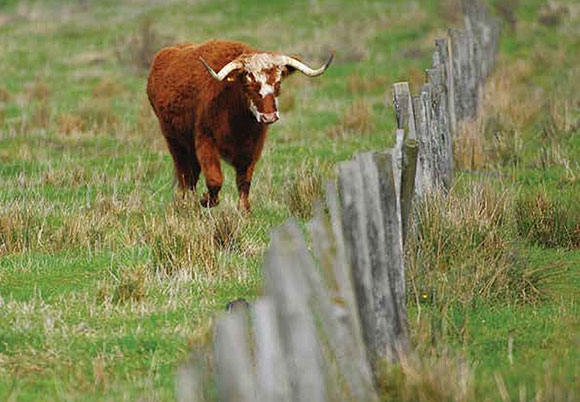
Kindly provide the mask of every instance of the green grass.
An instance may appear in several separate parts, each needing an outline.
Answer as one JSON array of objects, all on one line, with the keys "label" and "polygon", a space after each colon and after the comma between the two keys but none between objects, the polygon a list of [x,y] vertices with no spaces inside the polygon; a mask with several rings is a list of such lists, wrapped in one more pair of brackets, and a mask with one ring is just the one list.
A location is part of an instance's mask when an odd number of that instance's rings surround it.
[{"label": "green grass", "polygon": [[[0,1],[0,318],[0,400],[173,400],[175,372],[193,347],[207,342],[214,314],[235,298],[253,299],[261,294],[261,256],[269,240],[269,231],[293,214],[308,218],[310,199],[320,193],[321,180],[333,177],[335,164],[363,151],[390,147],[395,123],[390,98],[390,84],[406,79],[417,89],[430,62],[433,38],[457,20],[451,0],[333,2],[289,1],[125,1],[89,1],[87,10],[75,1],[24,2]],[[445,344],[474,365],[474,397],[478,400],[500,399],[494,372],[500,374],[515,401],[522,384],[531,399],[539,389],[572,389],[578,379],[580,256],[577,243],[570,241],[578,227],[580,183],[580,108],[578,5],[566,0],[572,10],[559,26],[547,27],[536,22],[543,1],[520,2],[517,32],[503,35],[497,71],[491,79],[481,119],[481,162],[475,169],[493,171],[489,191],[509,194],[505,218],[484,233],[499,234],[508,248],[499,265],[486,263],[486,248],[473,258],[469,235],[483,232],[450,225],[450,237],[464,248],[449,248],[441,263],[453,261],[449,277],[466,278],[461,269],[510,266],[511,272],[560,273],[553,280],[540,282],[541,295],[528,302],[505,292],[467,304],[438,298],[434,303],[418,304],[409,299],[410,329],[421,357],[427,360]],[[272,127],[251,190],[252,216],[242,219],[233,211],[236,199],[233,170],[226,166],[222,205],[211,212],[199,210],[194,201],[174,198],[171,160],[144,94],[146,72],[135,57],[146,27],[155,39],[150,52],[167,43],[222,38],[244,40],[259,48],[296,54],[313,63],[322,61],[329,50],[336,50],[336,61],[322,78],[308,79],[295,75],[284,82],[282,120]],[[538,215],[541,223],[555,234],[552,242],[530,233],[535,204],[526,202],[540,194],[562,206],[557,214]],[[457,206],[470,198],[466,189],[481,181],[481,173],[463,169],[457,183]],[[427,285],[443,289],[445,275],[429,275]],[[507,359],[507,338],[514,339],[513,364]],[[557,381],[546,381],[545,372],[563,370]],[[516,204],[529,220],[515,219]],[[312,175],[312,182],[299,182],[300,175]]]}]

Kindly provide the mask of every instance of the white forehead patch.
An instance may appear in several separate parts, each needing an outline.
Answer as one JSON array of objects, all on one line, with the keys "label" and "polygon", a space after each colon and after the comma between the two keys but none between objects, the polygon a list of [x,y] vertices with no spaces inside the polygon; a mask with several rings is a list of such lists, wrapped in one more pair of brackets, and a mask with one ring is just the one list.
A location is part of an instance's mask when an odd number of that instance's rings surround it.
[{"label": "white forehead patch", "polygon": [[275,89],[273,85],[267,83],[268,77],[264,70],[275,68],[275,73],[274,82],[278,82],[281,77],[281,70],[278,65],[274,56],[267,53],[255,53],[247,56],[244,60],[245,69],[253,76],[256,82],[260,85],[260,89],[259,93],[262,98],[275,93]]}]

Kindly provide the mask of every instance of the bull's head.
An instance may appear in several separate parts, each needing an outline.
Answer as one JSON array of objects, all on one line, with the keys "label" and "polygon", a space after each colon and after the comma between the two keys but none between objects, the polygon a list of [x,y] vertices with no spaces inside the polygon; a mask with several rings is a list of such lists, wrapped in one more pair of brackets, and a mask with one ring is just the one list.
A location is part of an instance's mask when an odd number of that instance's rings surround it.
[{"label": "bull's head", "polygon": [[241,83],[248,98],[251,111],[259,123],[270,124],[276,122],[279,118],[277,107],[277,99],[280,94],[280,88],[281,80],[293,72],[297,70],[310,77],[315,77],[323,74],[330,64],[333,58],[332,53],[321,68],[315,69],[309,67],[297,59],[284,55],[268,53],[243,54],[227,64],[217,74],[204,59],[200,57],[202,63],[214,79],[220,81],[236,81]]}]

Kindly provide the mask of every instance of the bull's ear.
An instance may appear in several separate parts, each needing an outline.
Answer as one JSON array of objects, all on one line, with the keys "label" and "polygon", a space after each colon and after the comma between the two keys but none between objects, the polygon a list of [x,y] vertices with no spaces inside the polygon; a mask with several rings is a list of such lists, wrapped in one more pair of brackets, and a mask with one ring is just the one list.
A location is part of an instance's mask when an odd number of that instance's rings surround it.
[{"label": "bull's ear", "polygon": [[242,70],[234,70],[228,74],[224,80],[225,81],[230,82],[234,82],[242,78]]}]

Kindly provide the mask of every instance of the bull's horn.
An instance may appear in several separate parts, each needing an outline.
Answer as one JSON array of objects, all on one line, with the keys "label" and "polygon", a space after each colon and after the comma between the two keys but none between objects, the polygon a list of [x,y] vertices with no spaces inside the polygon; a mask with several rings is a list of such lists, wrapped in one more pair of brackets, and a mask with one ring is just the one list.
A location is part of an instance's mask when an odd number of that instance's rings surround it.
[{"label": "bull's horn", "polygon": [[309,67],[303,63],[293,58],[286,56],[281,56],[281,64],[287,65],[292,67],[300,71],[304,74],[310,77],[314,77],[322,75],[330,65],[333,59],[334,55],[332,52],[328,57],[326,61],[323,66],[317,69],[313,69]]},{"label": "bull's horn", "polygon": [[239,69],[243,67],[242,61],[236,59],[226,64],[217,74],[201,56],[199,58],[207,70],[214,79],[218,81],[221,81],[227,77],[233,70]]}]

